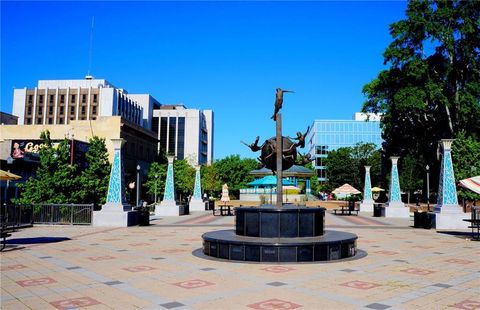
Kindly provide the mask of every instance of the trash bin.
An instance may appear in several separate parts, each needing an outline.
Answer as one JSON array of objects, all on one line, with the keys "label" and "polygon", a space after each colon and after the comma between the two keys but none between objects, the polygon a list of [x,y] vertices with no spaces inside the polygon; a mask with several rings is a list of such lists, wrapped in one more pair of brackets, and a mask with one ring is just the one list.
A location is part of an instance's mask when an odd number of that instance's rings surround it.
[{"label": "trash bin", "polygon": [[420,228],[422,227],[421,222],[421,214],[424,212],[420,212],[416,211],[414,213],[414,228]]},{"label": "trash bin", "polygon": [[215,200],[209,200],[209,210],[214,210],[215,204]]},{"label": "trash bin", "polygon": [[381,217],[382,215],[382,208],[381,204],[374,204],[373,211],[373,216],[376,217]]},{"label": "trash bin", "polygon": [[149,225],[150,217],[150,213],[147,208],[145,208],[141,207],[137,209],[138,213],[138,225],[141,226],[147,226]]}]

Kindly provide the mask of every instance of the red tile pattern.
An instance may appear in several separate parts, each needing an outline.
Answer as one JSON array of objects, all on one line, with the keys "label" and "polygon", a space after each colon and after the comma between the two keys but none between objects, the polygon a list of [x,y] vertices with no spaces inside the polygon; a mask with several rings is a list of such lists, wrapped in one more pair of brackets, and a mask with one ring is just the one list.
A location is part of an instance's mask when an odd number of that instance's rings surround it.
[{"label": "red tile pattern", "polygon": [[36,286],[40,285],[44,285],[53,283],[57,283],[57,281],[53,279],[48,277],[43,277],[45,278],[30,279],[26,280],[16,281],[17,284],[23,287]]},{"label": "red tile pattern", "polygon": [[262,268],[262,270],[269,272],[276,273],[280,273],[289,272],[295,270],[294,268],[283,266],[269,266],[271,267]]},{"label": "red tile pattern", "polygon": [[175,283],[173,283],[173,285],[186,289],[191,289],[209,286],[216,284],[214,283],[199,279],[192,279],[194,280],[189,280],[181,282]]},{"label": "red tile pattern", "polygon": [[404,269],[399,271],[410,274],[419,275],[428,275],[436,272],[434,271],[425,269],[413,268],[407,268],[409,269]]},{"label": "red tile pattern", "polygon": [[468,310],[480,309],[480,300],[465,300],[451,306],[455,308]]},{"label": "red tile pattern", "polygon": [[74,298],[50,302],[51,305],[58,309],[63,310],[69,309],[76,308],[86,307],[100,304],[101,303],[92,298],[88,297],[81,297],[79,298]]},{"label": "red tile pattern", "polygon": [[295,309],[303,306],[300,305],[289,301],[288,301],[277,299],[270,299],[268,300],[262,301],[252,304],[248,305],[248,307],[258,310],[280,310]]},{"label": "red tile pattern", "polygon": [[17,265],[12,265],[2,266],[0,269],[2,271],[15,270],[27,268],[27,266],[20,264],[15,264]]},{"label": "red tile pattern", "polygon": [[469,264],[474,262],[469,260],[463,259],[447,259],[449,260],[445,260],[445,262],[457,264],[461,264],[464,265]]},{"label": "red tile pattern", "polygon": [[155,270],[156,268],[148,266],[130,266],[132,267],[121,268],[124,270],[131,272],[141,272],[146,271]]},{"label": "red tile pattern", "polygon": [[368,282],[356,280],[354,281],[346,282],[339,285],[351,288],[360,289],[365,290],[374,288],[380,286],[379,284]]}]

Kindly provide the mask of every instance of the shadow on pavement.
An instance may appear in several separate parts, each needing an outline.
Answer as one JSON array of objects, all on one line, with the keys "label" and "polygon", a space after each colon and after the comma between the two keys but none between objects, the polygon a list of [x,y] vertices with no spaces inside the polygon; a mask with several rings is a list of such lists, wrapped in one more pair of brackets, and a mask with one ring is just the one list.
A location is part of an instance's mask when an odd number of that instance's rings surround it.
[{"label": "shadow on pavement", "polygon": [[[70,238],[64,237],[34,237],[30,238],[15,238],[7,239],[4,244],[35,244],[50,243],[63,242],[61,241],[71,240]],[[3,240],[1,243],[3,244]]]}]

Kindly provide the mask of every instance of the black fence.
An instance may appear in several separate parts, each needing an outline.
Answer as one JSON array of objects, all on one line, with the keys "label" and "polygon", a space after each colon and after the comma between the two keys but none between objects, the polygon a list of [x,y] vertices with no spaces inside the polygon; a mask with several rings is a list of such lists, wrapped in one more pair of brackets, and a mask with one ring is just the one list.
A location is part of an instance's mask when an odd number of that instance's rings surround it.
[{"label": "black fence", "polygon": [[2,221],[9,227],[17,227],[35,224],[64,225],[91,225],[94,206],[93,204],[35,204],[33,205],[3,205],[2,212]]}]

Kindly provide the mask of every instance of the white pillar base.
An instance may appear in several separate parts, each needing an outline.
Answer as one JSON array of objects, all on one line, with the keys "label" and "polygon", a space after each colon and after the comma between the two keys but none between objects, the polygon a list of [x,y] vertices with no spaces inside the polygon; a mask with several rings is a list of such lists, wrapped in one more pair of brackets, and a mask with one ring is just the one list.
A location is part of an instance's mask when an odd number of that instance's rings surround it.
[{"label": "white pillar base", "polygon": [[464,213],[462,207],[458,205],[437,205],[434,207],[435,221],[435,228],[438,230],[448,230],[469,229],[468,227],[470,223],[462,220],[465,219],[470,219],[470,214]]},{"label": "white pillar base", "polygon": [[110,203],[108,203],[102,206],[102,210],[98,211],[94,211],[92,215],[92,226],[117,227],[124,227],[133,226],[138,224],[138,216],[137,211],[132,211],[130,205],[126,205]]},{"label": "white pillar base", "polygon": [[190,203],[189,204],[189,211],[205,211],[205,202],[204,202],[200,199],[191,199]]},{"label": "white pillar base", "polygon": [[159,204],[155,204],[155,215],[158,216],[179,216],[184,214],[184,208],[185,207],[176,205],[175,201],[163,201]]},{"label": "white pillar base", "polygon": [[406,207],[404,203],[402,202],[391,202],[389,203],[388,203],[384,210],[385,214],[385,217],[408,218],[410,217],[409,207]]},{"label": "white pillar base", "polygon": [[372,200],[365,200],[360,203],[360,212],[373,212],[374,201]]}]

